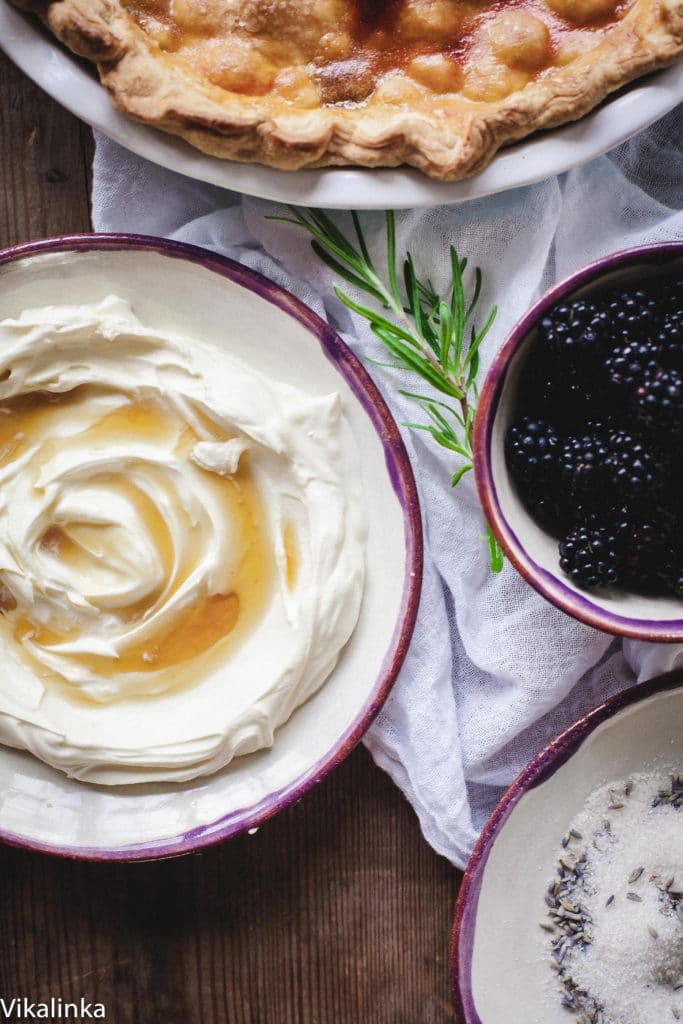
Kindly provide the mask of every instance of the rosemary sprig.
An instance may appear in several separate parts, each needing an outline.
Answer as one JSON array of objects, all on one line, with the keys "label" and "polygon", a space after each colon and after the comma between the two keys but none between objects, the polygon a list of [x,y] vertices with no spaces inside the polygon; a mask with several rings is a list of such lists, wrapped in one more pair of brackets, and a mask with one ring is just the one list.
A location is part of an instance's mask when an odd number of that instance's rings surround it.
[{"label": "rosemary sprig", "polygon": [[[408,422],[405,426],[428,432],[437,443],[459,457],[460,464],[452,476],[451,485],[455,487],[473,467],[472,432],[478,396],[479,349],[494,320],[497,311],[494,305],[479,330],[474,323],[474,314],[481,292],[482,274],[477,266],[471,295],[466,294],[463,279],[468,259],[461,259],[452,245],[449,251],[452,284],[445,299],[437,293],[430,280],[419,277],[410,252],[403,259],[403,290],[398,280],[395,220],[393,211],[386,211],[386,279],[380,276],[372,259],[357,212],[351,214],[356,241],[350,240],[323,211],[316,209],[305,211],[289,206],[291,217],[270,218],[299,226],[312,236],[312,247],[317,256],[347,283],[370,296],[380,309],[364,306],[335,284],[334,292],[343,304],[368,322],[372,331],[393,357],[392,367],[416,373],[436,394],[428,395],[401,389],[399,393],[416,402],[427,418],[427,422]],[[487,523],[486,534],[491,571],[499,572],[503,565],[503,554]]]}]

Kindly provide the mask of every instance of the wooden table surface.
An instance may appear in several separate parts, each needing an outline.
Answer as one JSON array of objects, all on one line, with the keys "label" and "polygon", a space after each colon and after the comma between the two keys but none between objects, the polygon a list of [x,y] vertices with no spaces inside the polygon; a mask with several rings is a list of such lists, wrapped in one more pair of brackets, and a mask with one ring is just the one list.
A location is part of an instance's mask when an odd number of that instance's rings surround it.
[{"label": "wooden table surface", "polygon": [[[361,747],[304,800],[277,816],[253,837],[246,836],[199,854],[163,862],[132,865],[85,865],[0,847],[0,997],[85,999],[105,1003],[109,1024],[425,1024],[442,1024],[455,1020],[449,997],[448,942],[458,874],[425,844],[411,808]],[[0,54],[0,247],[38,237],[90,229],[88,197],[92,139],[89,130],[43,95]]]}]

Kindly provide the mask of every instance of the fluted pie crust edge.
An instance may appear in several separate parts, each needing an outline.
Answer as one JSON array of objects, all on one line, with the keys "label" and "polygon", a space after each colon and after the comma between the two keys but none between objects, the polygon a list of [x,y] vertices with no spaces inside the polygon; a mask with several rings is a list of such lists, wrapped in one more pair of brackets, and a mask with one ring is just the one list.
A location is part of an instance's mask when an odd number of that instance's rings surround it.
[{"label": "fluted pie crust edge", "polygon": [[181,137],[204,152],[217,157],[291,170],[332,166],[392,167],[407,164],[441,180],[459,180],[485,168],[500,147],[540,129],[550,128],[581,118],[613,91],[639,77],[670,64],[683,53],[683,0],[638,0],[623,19],[615,22],[596,47],[565,66],[555,67],[504,98],[492,102],[434,95],[430,110],[423,101],[413,109],[409,103],[332,105],[298,109],[276,95],[256,96],[232,92],[195,77],[165,55],[142,30],[118,0],[13,0],[18,7],[36,14],[62,43],[97,66],[101,80],[119,109],[135,119]]}]

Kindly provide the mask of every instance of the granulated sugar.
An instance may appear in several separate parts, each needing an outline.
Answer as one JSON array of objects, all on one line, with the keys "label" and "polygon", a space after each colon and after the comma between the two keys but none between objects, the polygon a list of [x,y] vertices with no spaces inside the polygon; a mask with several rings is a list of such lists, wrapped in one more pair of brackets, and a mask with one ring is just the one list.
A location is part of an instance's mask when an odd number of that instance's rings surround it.
[{"label": "granulated sugar", "polygon": [[577,1014],[577,1024],[662,1024],[683,1019],[683,799],[683,784],[679,776],[650,773],[632,777],[628,781],[605,786],[594,792],[564,838],[556,876],[548,890],[549,923],[542,925],[551,932],[551,963],[558,976],[563,1004]]}]

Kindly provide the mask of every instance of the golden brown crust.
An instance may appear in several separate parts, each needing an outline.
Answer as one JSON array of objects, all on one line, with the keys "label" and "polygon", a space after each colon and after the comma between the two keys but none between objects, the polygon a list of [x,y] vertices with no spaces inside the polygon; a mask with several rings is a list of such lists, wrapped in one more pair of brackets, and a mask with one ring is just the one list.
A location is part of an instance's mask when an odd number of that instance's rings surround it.
[{"label": "golden brown crust", "polygon": [[[438,179],[458,180],[483,168],[501,146],[541,128],[549,128],[582,117],[608,94],[633,79],[673,62],[683,51],[683,0],[633,0],[618,18],[603,19],[590,36],[576,16],[573,33],[565,30],[551,65],[532,71],[543,48],[545,27],[532,18],[535,35],[509,18],[502,40],[489,30],[482,50],[472,49],[470,76],[447,91],[437,54],[419,55],[407,75],[404,67],[385,74],[377,88],[365,88],[362,62],[356,61],[348,81],[368,94],[349,102],[325,102],[318,85],[314,94],[308,77],[302,88],[296,82],[292,99],[283,98],[284,87],[242,92],[208,79],[159,45],[128,11],[129,0],[14,0],[20,6],[37,14],[60,40],[78,54],[94,62],[117,107],[133,117],[180,136],[209,155],[289,169],[335,165],[390,166],[409,164]],[[551,20],[561,17],[568,0],[547,0]],[[578,0],[575,11],[601,4],[605,0]],[[508,44],[528,32],[522,48],[510,53]],[[503,92],[513,89],[496,99],[502,69],[505,73]],[[296,67],[290,74],[304,74]]]}]

